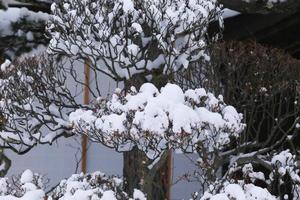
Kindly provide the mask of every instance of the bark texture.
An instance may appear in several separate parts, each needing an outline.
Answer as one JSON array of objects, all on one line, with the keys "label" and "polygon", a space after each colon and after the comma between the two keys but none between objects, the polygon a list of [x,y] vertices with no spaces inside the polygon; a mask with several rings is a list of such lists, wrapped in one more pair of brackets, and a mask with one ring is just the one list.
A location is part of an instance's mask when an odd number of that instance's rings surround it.
[{"label": "bark texture", "polygon": [[124,164],[123,173],[125,182],[125,186],[124,190],[130,194],[132,194],[135,188],[140,189],[147,194],[147,199],[152,200],[160,200],[169,199],[170,192],[169,189],[170,184],[169,182],[171,174],[169,173],[171,165],[167,165],[171,155],[169,151],[164,152],[159,161],[150,169],[148,167],[151,161],[146,157],[145,153],[134,147],[131,152],[124,152]]}]

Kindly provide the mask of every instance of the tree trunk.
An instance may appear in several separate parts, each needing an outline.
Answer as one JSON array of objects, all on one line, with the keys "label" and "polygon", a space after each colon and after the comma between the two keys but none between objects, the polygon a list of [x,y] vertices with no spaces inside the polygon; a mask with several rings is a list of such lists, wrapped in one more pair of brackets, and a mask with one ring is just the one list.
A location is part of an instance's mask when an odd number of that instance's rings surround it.
[{"label": "tree trunk", "polygon": [[[139,189],[143,191],[146,195],[148,200],[161,200],[170,199],[170,180],[171,175],[170,164],[171,155],[170,151],[163,152],[163,154],[159,160],[150,170],[148,167],[153,161],[148,158],[144,152],[140,150],[135,146],[132,150],[123,154],[123,160],[124,164],[123,169],[124,185],[124,189],[129,195],[133,195],[134,189]],[[131,86],[135,86],[138,90],[143,83],[147,82],[143,75],[138,75],[133,77],[129,80],[125,82],[125,89],[129,89]],[[168,82],[168,78],[161,74],[163,73],[158,73],[159,75],[154,77],[151,82],[157,87],[160,88]]]},{"label": "tree trunk", "polygon": [[167,164],[171,156],[170,152],[164,152],[162,157],[160,159],[157,164],[150,169],[148,167],[151,162],[144,153],[135,146],[130,152],[124,152],[124,164],[123,173],[125,185],[124,183],[124,189],[128,194],[132,195],[134,190],[135,189],[139,189],[143,191],[147,196],[147,200],[160,200],[169,199],[170,191],[170,180],[169,182],[171,176],[170,171],[171,166]]},{"label": "tree trunk", "polygon": [[0,171],[0,177],[4,177],[7,173],[11,166],[11,161],[4,153],[3,149],[0,149],[0,164],[2,167],[2,169]]}]

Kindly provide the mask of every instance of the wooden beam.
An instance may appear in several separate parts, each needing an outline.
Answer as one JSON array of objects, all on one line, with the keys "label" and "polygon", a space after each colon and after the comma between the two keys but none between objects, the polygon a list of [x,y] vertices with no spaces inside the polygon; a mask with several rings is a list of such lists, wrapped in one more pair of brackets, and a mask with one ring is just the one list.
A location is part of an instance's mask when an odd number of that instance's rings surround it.
[{"label": "wooden beam", "polygon": [[[300,40],[299,36],[300,28],[300,11],[295,13],[275,14],[264,15],[260,14],[244,14],[236,16],[231,18],[225,19],[225,28],[223,34],[223,38],[225,41],[236,40],[242,41],[243,40],[254,40],[262,44],[282,49],[286,51],[291,55],[296,58],[300,59]],[[215,32],[218,24],[212,24],[211,28],[211,32]]]},{"label": "wooden beam", "polygon": [[[287,52],[295,58],[300,59],[300,40],[299,36],[300,28],[300,9],[298,12],[294,13],[269,14],[265,15],[261,14],[241,14],[224,20],[224,31],[222,32],[223,40],[228,41],[235,40],[239,41],[248,40],[253,40],[264,45],[282,49]],[[219,30],[219,26],[217,22],[215,22],[210,24],[209,33],[212,35]]]},{"label": "wooden beam", "polygon": [[256,14],[287,13],[294,13],[298,11],[300,7],[300,1],[298,0],[287,0],[282,2],[272,3],[271,3],[267,0],[247,0],[249,1],[241,0],[219,0],[220,3],[224,5],[224,7],[241,12],[241,13],[252,14]]},{"label": "wooden beam", "polygon": [[171,200],[171,195],[172,179],[172,172],[173,174],[172,168],[173,164],[172,161],[173,155],[172,157],[172,152],[173,151],[169,150],[167,158],[166,167],[167,167],[166,172],[167,170],[166,179],[166,183],[168,187],[168,190],[166,196],[167,200]]},{"label": "wooden beam", "polygon": [[[90,85],[90,63],[87,59],[84,64],[84,84],[84,96],[83,103],[85,104],[89,104],[90,100],[89,83]],[[81,168],[82,172],[85,173],[87,172],[87,154],[88,148],[87,150],[88,139],[86,135],[83,135],[82,138],[82,151]]]}]

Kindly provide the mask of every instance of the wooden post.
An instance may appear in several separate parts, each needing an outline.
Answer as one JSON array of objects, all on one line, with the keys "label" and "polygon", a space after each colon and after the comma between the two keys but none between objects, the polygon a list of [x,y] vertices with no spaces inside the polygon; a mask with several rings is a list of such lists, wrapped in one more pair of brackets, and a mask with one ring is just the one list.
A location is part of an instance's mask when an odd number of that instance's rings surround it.
[{"label": "wooden post", "polygon": [[172,178],[172,172],[173,174],[172,169],[172,152],[171,149],[168,153],[166,165],[168,165],[165,167],[167,167],[166,171],[167,171],[166,178],[166,180],[167,178],[166,183],[168,187],[168,190],[166,196],[167,200],[171,200],[171,194]]},{"label": "wooden post", "polygon": [[[90,75],[90,64],[88,60],[86,60],[84,64],[84,83],[84,96],[83,103],[85,104],[89,104],[90,98],[89,93]],[[82,147],[82,151],[81,168],[82,172],[85,173],[87,172],[87,149],[88,139],[86,135],[83,135],[82,138],[82,144],[81,142]]]}]

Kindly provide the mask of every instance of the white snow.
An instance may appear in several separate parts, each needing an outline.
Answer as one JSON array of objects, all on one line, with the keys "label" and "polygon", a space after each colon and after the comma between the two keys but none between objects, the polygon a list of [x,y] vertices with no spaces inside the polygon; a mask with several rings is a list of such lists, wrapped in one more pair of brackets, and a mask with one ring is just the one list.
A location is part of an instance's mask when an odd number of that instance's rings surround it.
[{"label": "white snow", "polygon": [[137,144],[139,148],[143,150],[152,158],[159,155],[161,151],[167,148],[184,149],[189,148],[194,149],[199,141],[204,142],[212,151],[214,147],[221,148],[229,143],[229,136],[239,137],[239,133],[243,130],[244,125],[241,121],[243,117],[231,106],[226,106],[222,100],[215,97],[212,93],[208,93],[203,89],[189,90],[185,92],[178,86],[173,84],[168,84],[159,91],[152,83],[146,83],[141,86],[139,93],[133,87],[131,92],[126,95],[118,90],[116,92],[106,104],[96,110],[84,110],[80,109],[71,113],[69,119],[73,126],[75,132],[87,132],[90,138],[97,140],[102,137],[101,142],[113,148],[122,148],[122,151],[130,150],[133,145]]},{"label": "white snow", "polygon": [[22,184],[29,183],[33,181],[33,175],[32,170],[31,172],[28,168],[27,170],[25,170],[21,176],[20,181]]},{"label": "white snow", "polygon": [[225,193],[229,198],[229,199],[246,200],[245,194],[243,190],[239,185],[235,184],[229,184],[229,185],[225,187]]},{"label": "white snow", "polygon": [[136,200],[147,200],[144,193],[141,191],[137,189],[134,189],[133,198]]},{"label": "white snow", "polygon": [[114,192],[110,190],[111,191],[105,191],[103,194],[103,195],[100,200],[117,200],[117,198],[115,196]]},{"label": "white snow", "polygon": [[5,63],[2,63],[0,68],[2,72],[6,72],[7,71],[9,66],[10,66],[11,62],[11,61],[7,59],[3,62]]},{"label": "white snow", "polygon": [[222,15],[224,19],[227,18],[233,17],[239,15],[240,13],[236,11],[226,8],[224,9],[223,10],[223,14]]},{"label": "white snow", "polygon": [[239,200],[276,200],[276,198],[269,193],[267,189],[264,189],[259,187],[252,184],[247,184],[242,187],[240,185],[236,184],[228,184],[224,189],[224,191],[214,195],[207,193],[199,200],[232,200],[230,199]]},{"label": "white snow", "polygon": [[134,4],[132,0],[121,0],[121,1],[123,5],[123,10],[125,13],[129,13],[134,11]]}]

